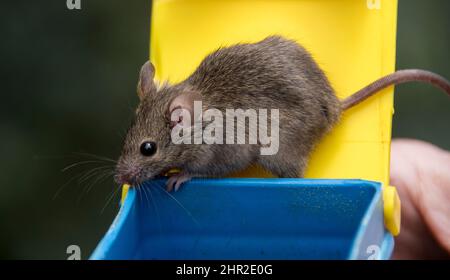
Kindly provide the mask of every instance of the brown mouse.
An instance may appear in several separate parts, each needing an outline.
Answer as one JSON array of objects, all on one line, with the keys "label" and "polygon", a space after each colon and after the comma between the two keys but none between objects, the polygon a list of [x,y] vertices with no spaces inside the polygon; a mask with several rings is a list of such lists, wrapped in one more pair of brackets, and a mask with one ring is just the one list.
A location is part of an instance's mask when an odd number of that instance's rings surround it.
[{"label": "brown mouse", "polygon": [[[135,185],[175,168],[182,170],[167,180],[167,190],[177,189],[184,182],[193,177],[220,177],[243,169],[252,164],[257,163],[278,177],[302,177],[307,164],[310,153],[321,138],[336,125],[342,112],[388,86],[411,81],[424,81],[440,87],[450,94],[450,83],[443,78],[431,72],[420,70],[401,70],[380,79],[342,101],[337,98],[327,78],[308,52],[296,42],[279,36],[271,36],[259,42],[251,44],[239,44],[217,50],[206,57],[195,71],[186,80],[174,85],[165,84],[158,87],[154,82],[154,66],[148,61],[141,69],[138,90],[140,101],[134,121],[127,134],[122,152],[116,168],[116,181],[120,184],[127,183]],[[279,146],[276,154],[268,155],[261,155],[260,150],[262,143],[230,144],[174,144],[171,137],[172,129],[178,125],[186,125],[186,120],[180,115],[173,115],[178,108],[189,113],[194,119],[194,101],[201,101],[203,111],[214,108],[225,114],[226,109],[265,109],[275,108],[279,110]],[[250,136],[247,128],[244,136]],[[203,128],[208,124],[201,124]],[[192,125],[192,119],[188,126]]]}]

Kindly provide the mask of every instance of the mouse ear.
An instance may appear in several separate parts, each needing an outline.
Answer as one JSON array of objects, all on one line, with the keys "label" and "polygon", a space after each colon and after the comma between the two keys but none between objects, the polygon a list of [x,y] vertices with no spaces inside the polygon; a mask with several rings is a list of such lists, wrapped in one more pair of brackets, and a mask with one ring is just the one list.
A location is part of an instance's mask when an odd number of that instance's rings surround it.
[{"label": "mouse ear", "polygon": [[[171,128],[180,123],[184,127],[189,127],[198,116],[193,115],[195,113],[201,113],[202,109],[200,106],[199,112],[194,112],[195,101],[201,101],[201,96],[198,92],[192,91],[184,92],[175,97],[169,104],[168,116],[171,121]],[[190,118],[186,119],[183,115],[183,113],[189,113]],[[201,106],[201,103],[198,104]]]},{"label": "mouse ear", "polygon": [[141,100],[148,94],[156,90],[156,86],[154,82],[155,69],[153,65],[150,61],[147,61],[141,68],[140,73],[140,77],[138,85],[138,95]]}]

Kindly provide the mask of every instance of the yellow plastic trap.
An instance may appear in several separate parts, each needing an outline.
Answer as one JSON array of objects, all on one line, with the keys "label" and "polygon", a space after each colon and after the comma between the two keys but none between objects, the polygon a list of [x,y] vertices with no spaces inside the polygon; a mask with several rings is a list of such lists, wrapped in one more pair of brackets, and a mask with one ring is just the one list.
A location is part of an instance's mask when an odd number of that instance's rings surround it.
[{"label": "yellow plastic trap", "polygon": [[[198,65],[205,56],[219,47],[242,42],[256,42],[270,35],[279,34],[295,40],[308,49],[327,75],[332,85],[341,99],[348,96],[374,80],[395,70],[396,22],[397,0],[317,0],[313,1],[301,0],[215,0],[154,0],[152,9],[151,40],[151,60],[156,68],[156,75],[159,80],[178,82],[186,78]],[[389,187],[389,164],[391,133],[391,125],[393,110],[393,88],[389,88],[344,113],[340,123],[317,147],[311,158],[306,177],[313,178],[359,178],[381,182],[386,186],[384,190],[385,224],[394,235],[398,234],[400,226],[400,202],[394,187]],[[269,173],[254,165],[246,171],[233,176],[256,177],[272,177]]]}]

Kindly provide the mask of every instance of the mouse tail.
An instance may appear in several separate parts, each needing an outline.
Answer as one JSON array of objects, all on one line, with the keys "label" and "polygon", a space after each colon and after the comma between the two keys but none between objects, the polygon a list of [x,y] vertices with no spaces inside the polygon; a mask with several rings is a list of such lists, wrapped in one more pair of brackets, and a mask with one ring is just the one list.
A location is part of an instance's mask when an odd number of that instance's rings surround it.
[{"label": "mouse tail", "polygon": [[377,80],[353,94],[342,101],[342,109],[346,110],[356,105],[383,89],[390,86],[410,82],[416,82],[416,81],[428,83],[443,90],[450,96],[450,82],[443,77],[435,73],[429,71],[417,69],[408,69],[406,70],[400,70],[388,75],[381,78]]}]

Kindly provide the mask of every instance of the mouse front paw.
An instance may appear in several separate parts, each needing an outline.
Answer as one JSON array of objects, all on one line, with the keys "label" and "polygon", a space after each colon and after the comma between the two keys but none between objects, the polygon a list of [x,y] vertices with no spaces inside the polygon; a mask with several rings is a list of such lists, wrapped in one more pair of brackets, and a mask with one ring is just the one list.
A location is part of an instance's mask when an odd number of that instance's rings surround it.
[{"label": "mouse front paw", "polygon": [[192,177],[188,174],[183,172],[172,175],[173,176],[169,177],[166,183],[166,190],[169,192],[171,192],[174,188],[176,192],[177,191],[183,183],[189,181]]}]

